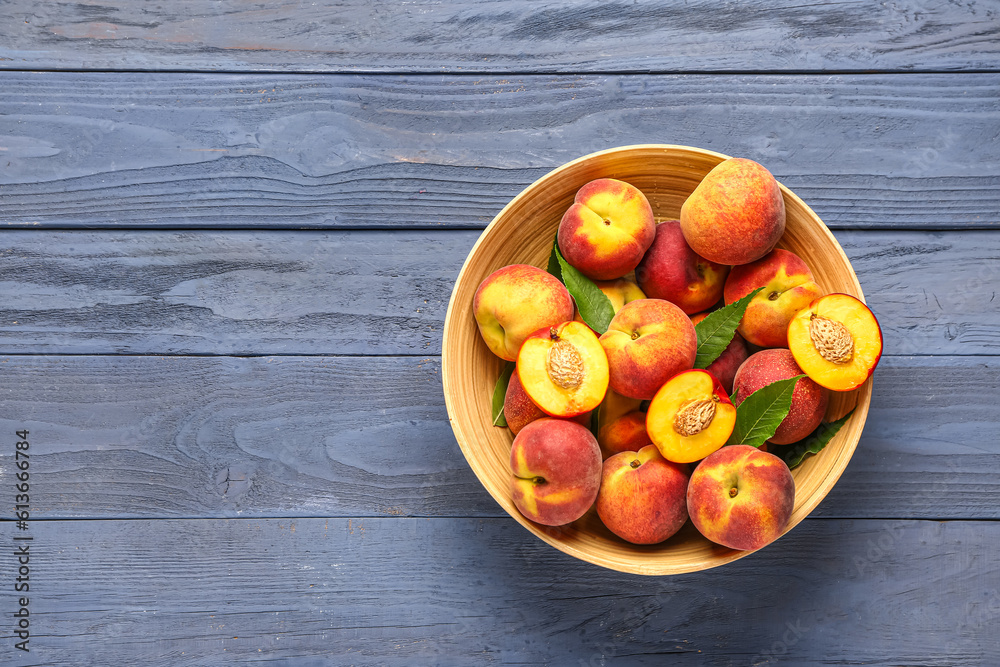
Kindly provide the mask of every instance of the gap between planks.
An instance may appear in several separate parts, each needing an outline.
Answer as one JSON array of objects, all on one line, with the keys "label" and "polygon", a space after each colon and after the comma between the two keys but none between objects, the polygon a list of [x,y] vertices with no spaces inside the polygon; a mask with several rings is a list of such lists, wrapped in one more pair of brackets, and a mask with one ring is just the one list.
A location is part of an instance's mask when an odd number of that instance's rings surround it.
[{"label": "gap between planks", "polygon": [[[429,515],[417,514],[409,515],[361,514],[349,514],[310,515],[224,516],[161,516],[51,517],[31,518],[28,523],[87,522],[156,521],[293,521],[291,522],[326,519],[347,520],[383,520],[387,521],[408,520],[429,520],[442,521],[463,520],[488,521],[505,520],[511,518],[508,514],[484,515]],[[918,517],[881,516],[869,517],[837,516],[810,516],[805,517],[804,521],[845,521],[868,522],[898,521],[931,523],[1000,522],[999,517]],[[0,526],[16,524],[17,519],[1,518]]]},{"label": "gap between planks", "polygon": [[[214,233],[243,232],[279,232],[286,233],[309,232],[396,232],[445,233],[459,231],[484,231],[488,224],[451,224],[434,227],[408,226],[340,226],[308,225],[292,228],[285,226],[253,226],[197,225],[189,226],[145,224],[141,225],[129,225],[116,222],[106,226],[41,226],[29,223],[0,223],[0,233],[4,230],[51,232],[206,232]],[[937,233],[975,231],[998,231],[996,223],[986,222],[981,224],[970,224],[959,226],[930,227],[918,225],[903,225],[895,224],[879,227],[861,225],[857,226],[837,225],[829,230],[835,234],[842,232],[920,232]]]},{"label": "gap between planks", "polygon": [[393,77],[404,76],[495,77],[518,76],[789,76],[841,76],[932,75],[967,75],[1000,73],[1000,68],[985,68],[951,69],[947,68],[899,69],[765,69],[592,69],[570,70],[557,69],[517,70],[460,70],[349,69],[324,70],[300,69],[292,70],[269,68],[237,69],[155,68],[91,68],[87,69],[40,67],[25,68],[0,66],[0,73],[128,74],[187,75],[231,75],[334,76],[378,76]]},{"label": "gap between planks", "polygon": [[[54,353],[38,352],[5,352],[0,349],[0,357],[43,357],[54,358],[58,357],[131,358],[160,357],[183,358],[220,358],[243,359],[278,358],[363,358],[383,359],[400,358],[440,359],[442,355],[410,352],[388,353],[258,353],[249,354],[191,353],[151,352],[147,353],[79,352]],[[929,353],[915,353],[911,354],[882,354],[881,359],[938,358],[975,358],[994,359],[1000,355],[985,353],[956,354],[952,353],[933,354]]]}]

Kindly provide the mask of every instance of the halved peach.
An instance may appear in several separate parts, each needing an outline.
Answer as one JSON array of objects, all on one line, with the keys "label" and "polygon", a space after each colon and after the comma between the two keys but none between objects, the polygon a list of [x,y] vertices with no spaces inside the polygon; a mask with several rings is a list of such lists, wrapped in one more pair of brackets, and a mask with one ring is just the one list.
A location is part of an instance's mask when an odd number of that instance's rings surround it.
[{"label": "halved peach", "polygon": [[559,417],[573,417],[598,407],[605,395],[608,386],[609,374],[607,358],[597,336],[586,324],[570,321],[534,333],[525,340],[518,354],[517,369],[519,380],[532,402],[548,415]]},{"label": "halved peach", "polygon": [[697,369],[677,374],[663,385],[653,398],[647,411],[646,428],[650,437],[665,459],[679,463],[691,463],[704,458],[724,445],[732,433],[736,419],[736,410],[718,379],[705,370]]},{"label": "halved peach", "polygon": [[883,345],[881,329],[874,315],[863,302],[848,294],[831,294],[815,300],[792,318],[787,329],[789,348],[797,364],[817,384],[835,391],[850,391],[864,383],[871,375],[880,360]]}]

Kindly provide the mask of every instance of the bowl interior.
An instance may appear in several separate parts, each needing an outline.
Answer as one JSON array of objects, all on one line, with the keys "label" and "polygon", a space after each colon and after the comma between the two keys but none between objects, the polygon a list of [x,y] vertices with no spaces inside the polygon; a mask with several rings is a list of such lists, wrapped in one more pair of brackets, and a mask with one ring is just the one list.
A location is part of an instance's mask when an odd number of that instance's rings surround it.
[{"label": "bowl interior", "polygon": [[[673,145],[641,145],[612,149],[582,157],[545,175],[512,200],[488,226],[468,256],[454,288],[445,323],[442,356],[442,375],[447,408],[458,443],[476,475],[496,501],[516,520],[547,543],[580,559],[616,570],[644,574],[673,574],[701,570],[727,563],[749,553],[718,546],[703,538],[689,522],[675,537],[655,546],[636,546],[620,540],[605,528],[593,511],[575,523],[554,529],[527,521],[514,506],[509,493],[509,453],[513,437],[509,430],[491,426],[491,393],[504,361],[492,354],[479,335],[471,306],[477,286],[494,270],[513,263],[526,263],[545,268],[559,221],[581,185],[596,178],[609,177],[631,182],[648,197],[657,220],[678,219],[681,205],[705,175],[727,156],[705,150]],[[852,393],[831,393],[827,419],[838,419],[856,405],[857,409],[830,444],[793,471],[796,484],[795,504],[789,530],[815,508],[843,472],[859,440],[870,402],[871,381]],[[858,280],[845,254],[824,224],[799,198],[782,186],[787,216],[786,231],[779,245],[803,258],[826,293],[843,292],[864,300]]]}]

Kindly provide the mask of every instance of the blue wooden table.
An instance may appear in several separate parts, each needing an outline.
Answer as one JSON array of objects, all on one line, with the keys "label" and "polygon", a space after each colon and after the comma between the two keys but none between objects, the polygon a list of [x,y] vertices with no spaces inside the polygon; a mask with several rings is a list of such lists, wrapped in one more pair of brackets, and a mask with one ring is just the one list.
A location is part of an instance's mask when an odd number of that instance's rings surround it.
[{"label": "blue wooden table", "polygon": [[[1000,415],[1000,5],[994,0],[779,4],[763,0],[619,3],[547,1],[288,2],[35,3],[7,0],[0,29],[0,494],[0,663],[14,665],[212,665],[255,662],[294,665],[759,665],[763,664],[1000,665]],[[691,575],[655,578],[614,573],[573,559],[537,541],[499,509],[469,470],[449,427],[440,381],[441,327],[454,278],[480,232],[510,198],[549,169],[594,150],[635,143],[681,143],[756,159],[823,217],[849,255],[886,338],[865,434],[843,478],[810,518],[768,548],[724,567]]]}]

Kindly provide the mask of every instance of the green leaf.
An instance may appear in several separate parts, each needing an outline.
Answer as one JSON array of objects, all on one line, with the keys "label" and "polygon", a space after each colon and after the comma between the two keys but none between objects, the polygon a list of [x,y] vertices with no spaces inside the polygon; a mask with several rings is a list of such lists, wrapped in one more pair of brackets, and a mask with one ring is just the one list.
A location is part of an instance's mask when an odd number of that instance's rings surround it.
[{"label": "green leaf", "polygon": [[782,453],[782,457],[790,469],[797,467],[807,456],[818,453],[828,444],[846,422],[854,411],[854,408],[842,418],[830,423],[821,423],[814,432],[799,442],[789,446],[787,450]]},{"label": "green leaf", "polygon": [[750,302],[765,287],[760,287],[738,300],[711,313],[695,326],[697,337],[697,354],[694,368],[705,369],[723,352],[732,340],[739,324]]},{"label": "green leaf", "polygon": [[562,282],[562,274],[558,257],[557,240],[553,243],[553,247],[548,260],[547,271],[549,273]]},{"label": "green leaf", "polygon": [[791,405],[793,391],[798,380],[807,376],[799,375],[792,378],[776,381],[752,393],[737,407],[736,422],[733,432],[727,444],[744,444],[759,447],[773,435],[783,419],[787,416]]},{"label": "green leaf", "polygon": [[605,333],[614,315],[614,309],[609,299],[593,282],[574,267],[567,263],[560,253],[557,241],[553,246],[553,253],[559,266],[562,281],[569,292],[574,298],[580,314],[585,323],[599,335]]},{"label": "green leaf", "polygon": [[492,398],[492,422],[494,426],[502,427],[506,427],[507,423],[504,412],[505,397],[511,376],[516,366],[514,362],[507,361],[494,387]]}]

